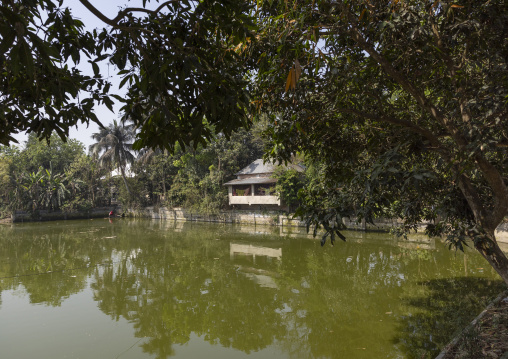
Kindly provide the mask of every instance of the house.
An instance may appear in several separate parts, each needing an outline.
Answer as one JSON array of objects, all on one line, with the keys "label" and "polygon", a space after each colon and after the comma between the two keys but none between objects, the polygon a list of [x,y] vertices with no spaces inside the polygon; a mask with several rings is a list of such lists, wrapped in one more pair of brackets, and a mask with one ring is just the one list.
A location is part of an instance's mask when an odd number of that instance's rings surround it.
[{"label": "house", "polygon": [[226,183],[223,185],[228,186],[229,205],[233,205],[237,208],[241,209],[260,210],[276,210],[285,209],[283,204],[275,192],[275,188],[276,180],[273,175],[277,168],[281,168],[293,169],[299,172],[304,172],[304,167],[296,164],[280,165],[275,165],[271,163],[263,163],[263,159],[258,159],[237,173],[237,178]]}]

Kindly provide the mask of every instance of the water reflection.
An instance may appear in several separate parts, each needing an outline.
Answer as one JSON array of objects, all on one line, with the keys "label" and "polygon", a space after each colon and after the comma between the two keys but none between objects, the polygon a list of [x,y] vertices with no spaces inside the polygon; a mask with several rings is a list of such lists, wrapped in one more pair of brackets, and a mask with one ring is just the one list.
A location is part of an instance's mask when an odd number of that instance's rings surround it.
[{"label": "water reflection", "polygon": [[407,358],[434,358],[432,354],[437,352],[449,342],[451,336],[458,335],[463,328],[469,324],[470,320],[467,316],[462,315],[458,313],[475,313],[490,296],[493,285],[492,280],[481,278],[472,278],[456,277],[454,278],[434,279],[418,283],[417,290],[403,296],[403,306],[407,307],[408,314],[402,315],[398,321],[398,335],[394,337],[394,343],[399,346],[405,352],[409,354]]},{"label": "water reflection", "polygon": [[[189,356],[206,355],[210,348],[221,348],[220,357],[238,357],[238,351],[253,356],[269,351],[283,357],[366,358],[433,357],[454,332],[479,311],[487,300],[499,292],[502,284],[480,256],[449,251],[438,241],[415,238],[410,241],[401,241],[384,234],[348,233],[348,242],[321,248],[318,242],[290,228],[214,225],[166,221],[122,220],[59,222],[44,224],[26,224],[0,228],[0,331],[4,331],[2,316],[8,317],[1,301],[2,293],[22,290],[31,305],[40,304],[56,309],[72,296],[92,300],[96,307],[113,322],[131,328],[138,343],[125,356],[137,349],[158,358],[178,357],[184,345]],[[88,356],[104,357],[104,353],[89,348]],[[18,344],[19,355],[26,344],[20,336]],[[75,346],[81,346],[81,338],[75,337]],[[116,353],[122,353],[126,348],[118,347]]]},{"label": "water reflection", "polygon": [[[277,276],[277,272],[270,268],[274,260],[280,261],[282,257],[282,248],[273,248],[256,245],[248,244],[230,243],[230,260],[235,263],[238,270],[241,273],[246,277],[250,279],[260,286],[267,288],[278,288],[277,284],[274,278]],[[247,262],[247,265],[240,263]]]}]

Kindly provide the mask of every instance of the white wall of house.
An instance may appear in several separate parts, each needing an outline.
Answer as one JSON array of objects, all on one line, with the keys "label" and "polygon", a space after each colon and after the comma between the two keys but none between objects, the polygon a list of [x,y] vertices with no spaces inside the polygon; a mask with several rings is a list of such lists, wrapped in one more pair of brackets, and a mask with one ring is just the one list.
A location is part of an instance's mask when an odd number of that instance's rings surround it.
[{"label": "white wall of house", "polygon": [[244,196],[232,196],[232,192],[229,193],[229,205],[238,205],[242,204],[249,205],[265,205],[274,204],[280,206],[281,202],[277,196],[250,196],[252,195]]}]

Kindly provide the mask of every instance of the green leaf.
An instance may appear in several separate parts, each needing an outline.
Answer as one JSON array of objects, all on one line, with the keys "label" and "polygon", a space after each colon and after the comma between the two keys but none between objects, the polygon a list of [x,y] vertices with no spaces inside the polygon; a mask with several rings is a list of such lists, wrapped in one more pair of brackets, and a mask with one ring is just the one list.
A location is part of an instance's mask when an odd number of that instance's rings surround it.
[{"label": "green leaf", "polygon": [[96,77],[100,76],[100,71],[99,67],[96,62],[91,62],[94,74]]}]

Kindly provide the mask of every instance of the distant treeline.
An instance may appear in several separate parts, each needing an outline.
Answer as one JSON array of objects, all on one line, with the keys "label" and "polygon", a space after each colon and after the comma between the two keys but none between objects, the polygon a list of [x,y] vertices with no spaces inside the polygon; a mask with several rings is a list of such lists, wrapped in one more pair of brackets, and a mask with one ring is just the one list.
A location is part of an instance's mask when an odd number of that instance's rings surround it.
[{"label": "distant treeline", "polygon": [[35,211],[40,210],[62,210],[72,212],[119,203],[133,207],[140,207],[152,205],[181,206],[206,212],[227,208],[227,189],[222,184],[234,177],[235,173],[263,154],[263,142],[255,127],[252,131],[240,130],[227,139],[218,133],[213,141],[184,149],[177,145],[173,154],[157,150],[133,151],[134,131],[129,127],[115,122],[92,136],[95,142],[88,150],[80,141],[70,139],[65,143],[54,133],[49,144],[45,141],[39,141],[34,135],[30,135],[24,146],[0,147],[0,208],[4,216],[15,210]]}]

